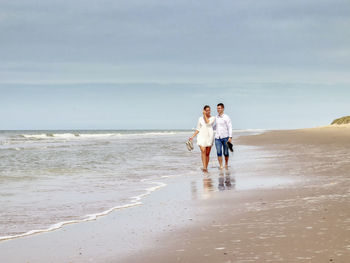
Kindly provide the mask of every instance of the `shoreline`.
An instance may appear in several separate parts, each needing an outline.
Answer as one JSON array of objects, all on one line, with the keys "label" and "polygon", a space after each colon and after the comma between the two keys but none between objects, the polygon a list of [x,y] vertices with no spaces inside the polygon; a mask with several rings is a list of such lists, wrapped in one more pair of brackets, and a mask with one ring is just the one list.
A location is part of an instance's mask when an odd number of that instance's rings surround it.
[{"label": "shoreline", "polygon": [[[109,261],[113,262],[115,258],[122,258],[133,254],[138,250],[144,251],[153,246],[156,239],[164,232],[174,233],[187,225],[193,225],[199,212],[197,205],[214,197],[222,183],[226,189],[226,181],[229,175],[223,175],[217,168],[214,158],[210,167],[210,174],[203,176],[199,168],[194,171],[165,178],[163,182],[168,185],[147,196],[142,200],[142,205],[114,211],[106,216],[101,217],[96,220],[67,225],[57,230],[0,242],[0,261],[7,262],[67,262],[88,262],[91,258],[95,262],[104,262]],[[242,156],[243,163],[239,169],[243,174],[237,174],[237,171],[232,171],[231,177],[232,183],[231,191],[239,195],[243,193],[254,193],[255,189],[261,187],[278,187],[281,181],[265,181],[248,174],[247,178],[243,175],[248,173],[244,170],[246,162]],[[258,159],[265,154],[249,147],[243,149],[239,149],[241,155],[245,154],[251,156],[255,154]],[[58,255],[51,259],[53,253]]]},{"label": "shoreline", "polygon": [[[57,230],[67,225],[80,223],[95,220],[99,217],[104,216],[116,210],[127,208],[141,204],[140,198],[146,196],[152,192],[154,187],[146,187],[140,191],[146,192],[136,196],[132,196],[127,198],[124,203],[112,206],[104,210],[80,215],[73,218],[72,217],[68,219],[64,218],[60,221],[54,221],[50,224],[42,225],[37,228],[28,229],[24,232],[16,233],[4,233],[5,235],[0,236],[0,242],[7,240],[15,239],[38,234]],[[115,135],[120,135],[119,133],[115,134],[105,133],[105,130],[102,130],[97,133],[96,132],[89,134],[87,134],[85,129],[82,134],[76,134],[69,130],[54,130],[50,131],[44,131],[44,133],[40,133],[40,131],[36,131],[32,134],[22,134],[26,131],[14,131],[14,136],[23,138],[48,139],[46,138],[59,140],[64,139],[84,139],[93,138],[97,136],[108,137]],[[159,134],[164,134],[166,135],[173,134],[173,130],[166,131],[162,130],[150,130],[148,131],[144,131],[140,134],[146,135],[150,135],[149,131],[152,131],[152,136],[155,131]],[[149,183],[164,186],[164,184],[153,180]],[[78,135],[90,135],[90,137],[82,138]],[[237,130],[236,132],[240,133],[248,130]],[[250,131],[260,132],[263,130],[249,130]],[[14,148],[17,150],[22,150],[18,148]],[[129,136],[131,134],[123,134]],[[144,178],[140,181],[144,182]],[[6,149],[12,149],[11,147]]]},{"label": "shoreline", "polygon": [[[184,174],[165,179],[166,186],[145,197],[143,205],[115,211],[97,220],[69,225],[54,231],[0,242],[0,261],[5,262],[127,262],[164,262],[164,258],[169,262],[274,262],[283,260],[289,262],[330,262],[347,262],[350,258],[350,238],[348,234],[350,227],[350,215],[347,208],[350,200],[349,181],[346,176],[349,166],[342,161],[350,157],[347,150],[350,135],[342,132],[329,137],[329,132],[305,129],[285,131],[269,131],[262,134],[235,138],[236,152],[231,161],[231,167],[228,175],[217,170],[215,157],[211,160],[210,173],[204,177],[200,172],[189,175]],[[268,185],[269,179],[284,179],[275,181]],[[248,184],[251,188],[244,189],[244,184]],[[231,185],[227,187],[228,177]]]},{"label": "shoreline", "polygon": [[111,213],[117,210],[128,208],[140,205],[142,205],[142,199],[147,196],[151,194],[155,191],[161,188],[166,186],[166,184],[159,182],[151,182],[152,184],[156,184],[156,186],[150,187],[145,189],[145,193],[129,198],[130,202],[122,205],[118,205],[110,208],[104,211],[86,215],[79,219],[75,219],[67,221],[63,221],[55,223],[51,225],[46,228],[30,230],[26,232],[16,235],[0,236],[0,242],[26,237],[43,233],[51,232],[62,228],[68,225],[75,224],[92,221],[96,220],[100,217],[106,216]]}]

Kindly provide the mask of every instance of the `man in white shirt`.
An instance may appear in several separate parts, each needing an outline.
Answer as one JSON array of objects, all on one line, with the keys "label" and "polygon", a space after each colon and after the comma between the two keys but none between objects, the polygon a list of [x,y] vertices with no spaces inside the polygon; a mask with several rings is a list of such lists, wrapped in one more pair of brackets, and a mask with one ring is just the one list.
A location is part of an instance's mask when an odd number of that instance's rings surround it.
[{"label": "man in white shirt", "polygon": [[228,115],[224,114],[224,104],[220,102],[217,106],[217,110],[218,114],[216,117],[215,125],[214,126],[214,130],[216,130],[215,137],[215,144],[217,152],[218,160],[218,161],[220,165],[220,169],[223,169],[223,166],[222,153],[225,157],[225,166],[226,170],[228,168],[229,154],[227,143],[232,141],[232,125],[230,117]]}]

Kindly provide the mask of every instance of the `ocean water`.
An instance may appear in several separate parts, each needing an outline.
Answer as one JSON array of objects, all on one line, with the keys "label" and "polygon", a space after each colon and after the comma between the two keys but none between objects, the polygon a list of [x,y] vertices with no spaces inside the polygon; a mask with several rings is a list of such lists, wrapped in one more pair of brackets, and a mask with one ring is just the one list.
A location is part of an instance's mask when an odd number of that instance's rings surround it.
[{"label": "ocean water", "polygon": [[[201,164],[199,154],[188,152],[184,144],[193,131],[78,131],[73,131],[0,131],[0,205],[1,209],[0,224],[0,240],[19,237],[59,228],[66,224],[92,220],[116,210],[142,204],[142,198],[165,185],[164,179],[171,176],[188,175],[192,173],[197,173]],[[236,136],[261,132],[262,131],[236,131]]]}]

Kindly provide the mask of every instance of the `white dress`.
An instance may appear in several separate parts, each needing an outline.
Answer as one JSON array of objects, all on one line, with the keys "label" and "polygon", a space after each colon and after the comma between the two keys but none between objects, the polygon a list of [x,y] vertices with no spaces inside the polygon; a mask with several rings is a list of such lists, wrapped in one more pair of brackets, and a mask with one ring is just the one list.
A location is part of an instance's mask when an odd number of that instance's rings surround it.
[{"label": "white dress", "polygon": [[213,116],[209,118],[209,123],[206,123],[203,117],[200,117],[197,124],[196,130],[200,131],[199,132],[197,138],[197,145],[204,147],[209,147],[213,145],[214,140],[214,136],[213,125],[215,121],[215,117]]}]

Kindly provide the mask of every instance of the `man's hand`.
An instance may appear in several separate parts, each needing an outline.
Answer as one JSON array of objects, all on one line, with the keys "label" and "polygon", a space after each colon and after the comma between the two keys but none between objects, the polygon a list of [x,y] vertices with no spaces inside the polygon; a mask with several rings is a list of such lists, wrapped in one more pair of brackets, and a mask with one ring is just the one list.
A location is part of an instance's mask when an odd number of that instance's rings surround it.
[{"label": "man's hand", "polygon": [[204,109],[203,111],[203,115],[206,115],[206,111]]},{"label": "man's hand", "polygon": [[231,136],[228,140],[228,142],[232,143],[232,139]]},{"label": "man's hand", "polygon": [[194,139],[191,137],[190,136],[189,141],[192,141]]}]

